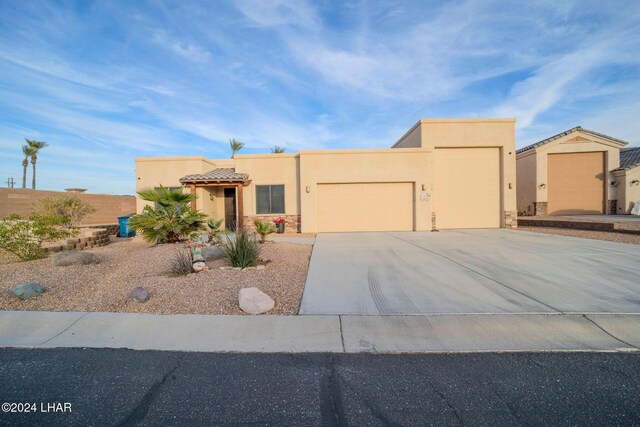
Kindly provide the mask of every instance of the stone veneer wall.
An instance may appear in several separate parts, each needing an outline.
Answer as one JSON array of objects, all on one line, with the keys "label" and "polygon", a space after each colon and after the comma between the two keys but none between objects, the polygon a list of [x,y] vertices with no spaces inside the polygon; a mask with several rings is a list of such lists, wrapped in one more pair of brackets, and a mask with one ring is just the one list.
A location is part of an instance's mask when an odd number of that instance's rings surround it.
[{"label": "stone veneer wall", "polygon": [[534,215],[537,216],[542,216],[547,215],[548,210],[547,209],[547,202],[534,202]]},{"label": "stone veneer wall", "polygon": [[72,238],[67,239],[65,243],[61,245],[46,247],[49,252],[55,252],[75,250],[80,250],[100,246],[104,246],[110,243],[109,233],[107,229],[96,229],[98,228],[88,231],[89,235],[84,237]]},{"label": "stone veneer wall", "polygon": [[616,215],[617,213],[617,200],[609,200],[608,203],[608,210],[607,214],[612,215]]},{"label": "stone veneer wall", "polygon": [[517,228],[518,224],[518,219],[517,211],[504,211],[504,218],[505,228]]},{"label": "stone veneer wall", "polygon": [[301,219],[300,215],[254,215],[252,216],[245,216],[244,219],[245,226],[251,230],[255,229],[254,228],[253,224],[256,219],[267,222],[271,222],[278,218],[285,218],[285,232],[294,233],[300,233],[301,227]]}]

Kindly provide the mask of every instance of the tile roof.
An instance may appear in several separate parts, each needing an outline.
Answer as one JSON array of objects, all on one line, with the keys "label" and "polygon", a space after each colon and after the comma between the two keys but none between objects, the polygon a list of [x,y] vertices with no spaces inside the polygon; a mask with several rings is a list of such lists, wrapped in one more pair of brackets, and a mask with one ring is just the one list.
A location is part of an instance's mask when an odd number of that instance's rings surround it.
[{"label": "tile roof", "polygon": [[577,131],[581,131],[597,136],[609,139],[625,145],[629,143],[622,140],[603,134],[580,127],[582,126],[577,126],[573,128],[563,132],[520,149],[516,150],[516,154],[517,154],[531,150],[565,136]]},{"label": "tile roof", "polygon": [[623,148],[620,152],[620,166],[617,170],[628,170],[638,166],[640,166],[640,147],[629,147],[627,148]]},{"label": "tile roof", "polygon": [[217,168],[203,174],[197,174],[187,175],[181,178],[180,177],[180,182],[197,181],[210,181],[243,182],[248,179],[249,175],[245,173],[236,173],[234,168]]}]

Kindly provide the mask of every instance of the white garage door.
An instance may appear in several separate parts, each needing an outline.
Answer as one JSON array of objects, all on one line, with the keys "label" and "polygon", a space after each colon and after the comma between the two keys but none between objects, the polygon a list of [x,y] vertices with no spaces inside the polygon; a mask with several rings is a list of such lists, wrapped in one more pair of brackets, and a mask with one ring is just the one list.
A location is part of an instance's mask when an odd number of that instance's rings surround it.
[{"label": "white garage door", "polygon": [[414,208],[413,183],[343,183],[341,184],[318,184],[317,209],[318,232],[375,231],[413,231],[413,212]]},{"label": "white garage door", "polygon": [[495,228],[500,227],[501,194],[500,189],[500,152],[498,148],[440,148],[435,150],[434,159],[434,179],[433,202],[436,215],[436,227],[440,229],[465,228]]}]

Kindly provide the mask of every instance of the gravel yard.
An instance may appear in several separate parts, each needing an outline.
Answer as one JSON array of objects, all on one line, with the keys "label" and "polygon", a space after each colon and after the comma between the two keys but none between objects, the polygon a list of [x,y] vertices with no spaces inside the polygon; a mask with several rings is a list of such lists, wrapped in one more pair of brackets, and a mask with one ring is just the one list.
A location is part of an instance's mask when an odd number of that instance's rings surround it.
[{"label": "gravel yard", "polygon": [[[96,254],[102,261],[96,265],[54,267],[49,259],[0,265],[0,310],[86,311],[131,312],[166,314],[244,314],[238,306],[238,291],[245,287],[257,287],[275,300],[275,307],[268,314],[297,314],[307,274],[311,246],[277,242],[263,244],[261,258],[269,261],[264,270],[222,270],[217,267],[228,265],[225,259],[207,262],[210,271],[179,277],[169,277],[169,268],[177,249],[177,245],[151,245],[138,238],[130,239],[116,239],[109,245],[87,251]],[[31,300],[23,301],[9,295],[12,287],[24,281],[36,282],[45,289],[45,293]],[[149,301],[141,304],[130,298],[130,291],[137,286],[145,287],[151,295]]]},{"label": "gravel yard", "polygon": [[514,230],[526,231],[540,233],[551,234],[589,239],[600,240],[632,244],[640,244],[640,235],[636,234],[629,234],[614,232],[595,231],[557,228],[541,227],[533,227],[519,226]]}]

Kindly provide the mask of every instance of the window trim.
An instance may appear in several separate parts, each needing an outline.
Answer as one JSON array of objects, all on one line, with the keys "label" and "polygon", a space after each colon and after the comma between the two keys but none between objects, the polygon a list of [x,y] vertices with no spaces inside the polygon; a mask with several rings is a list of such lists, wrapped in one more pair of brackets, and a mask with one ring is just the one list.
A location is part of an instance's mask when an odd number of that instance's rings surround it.
[{"label": "window trim", "polygon": [[[255,209],[256,215],[282,215],[286,214],[286,187],[284,183],[276,183],[272,184],[255,184],[254,195],[255,193]],[[258,213],[258,187],[269,187],[269,212],[263,213]],[[272,212],[272,191],[271,187],[275,187],[276,186],[282,186],[282,193],[283,201],[282,199],[283,212]]]}]

